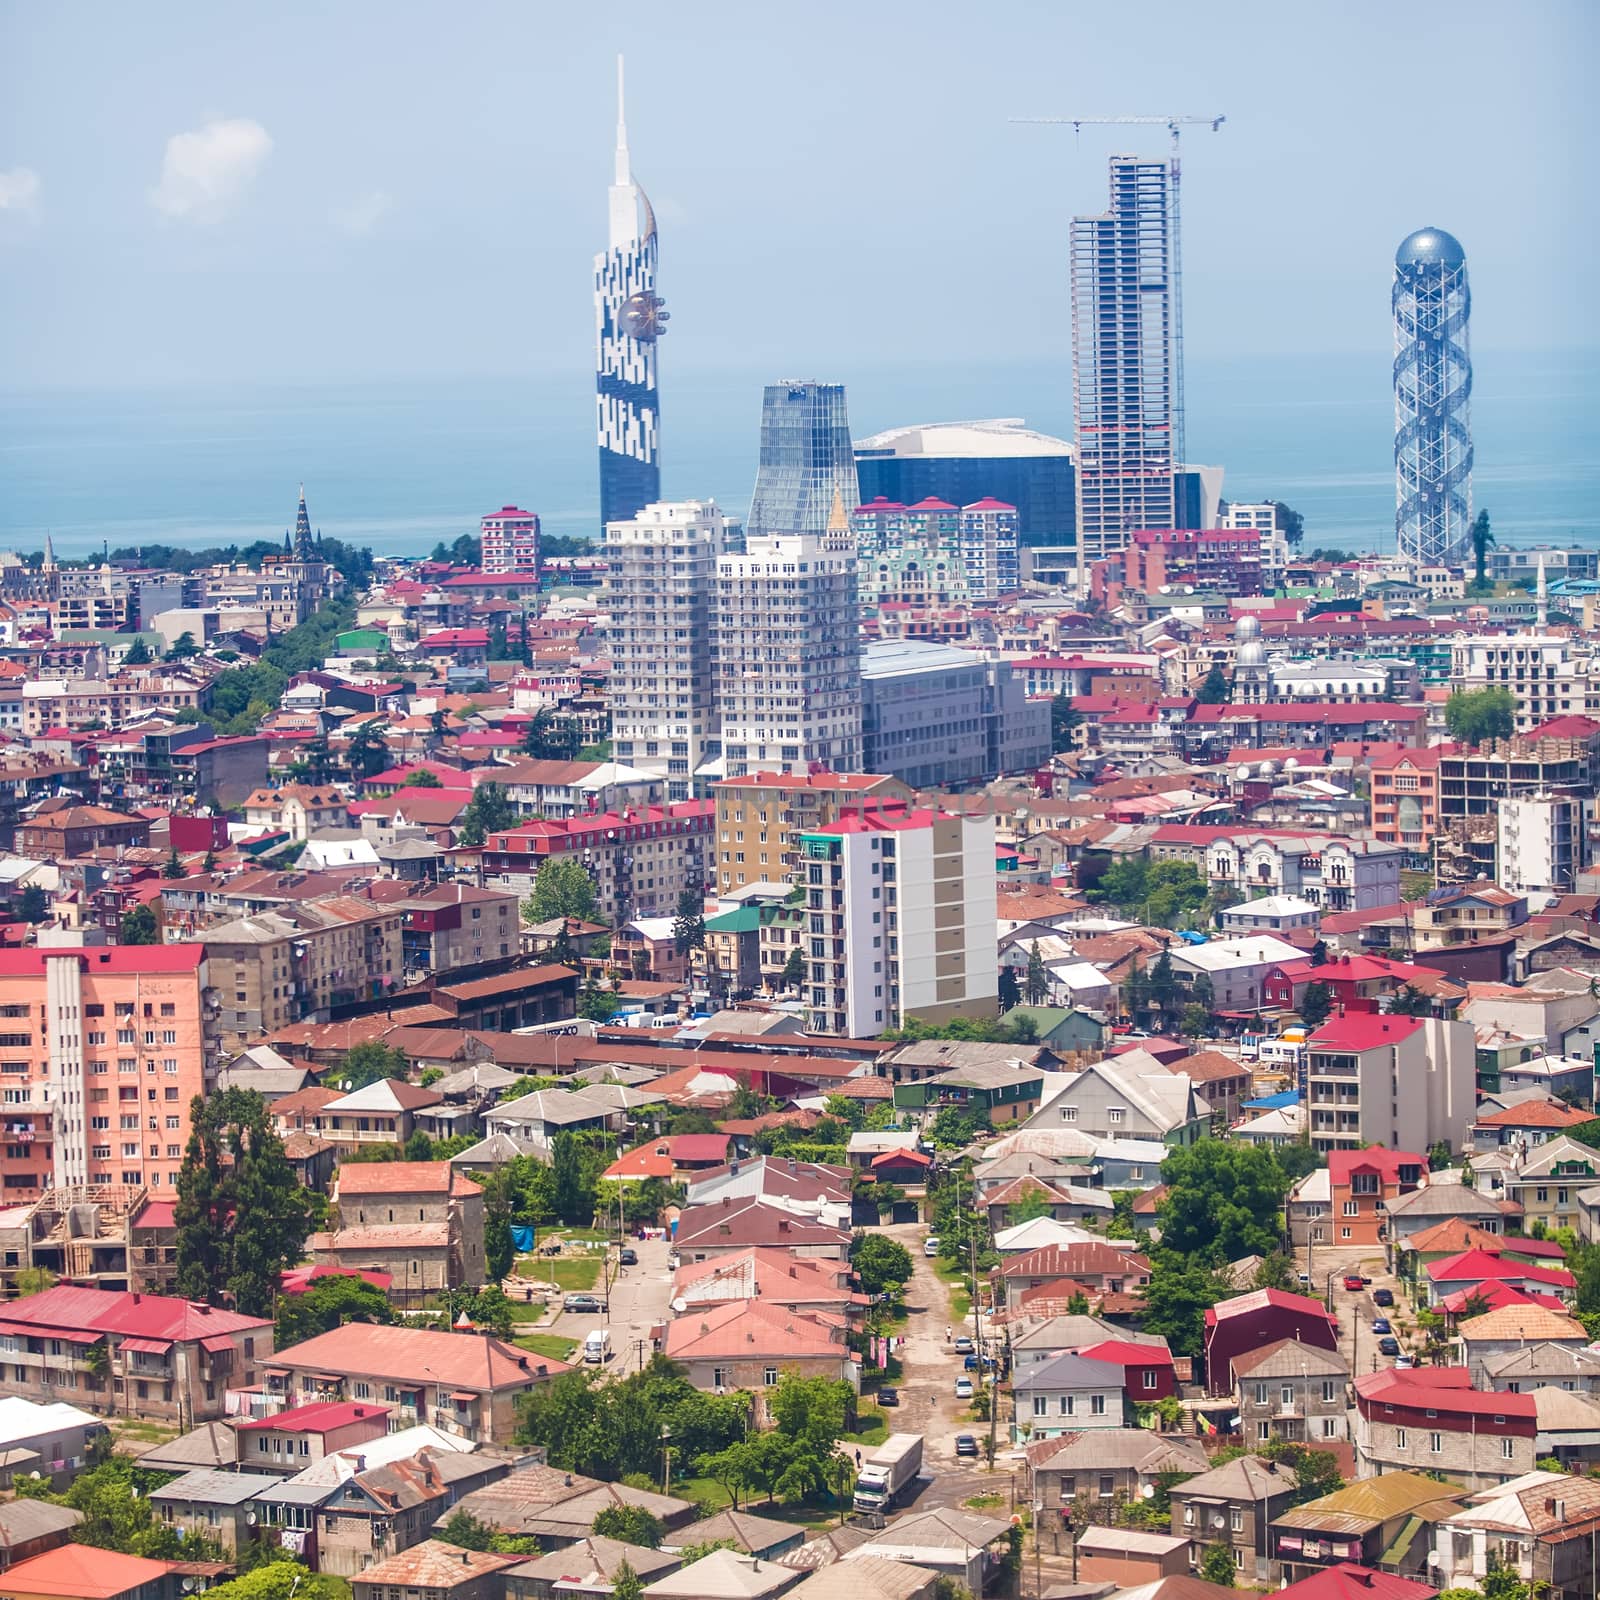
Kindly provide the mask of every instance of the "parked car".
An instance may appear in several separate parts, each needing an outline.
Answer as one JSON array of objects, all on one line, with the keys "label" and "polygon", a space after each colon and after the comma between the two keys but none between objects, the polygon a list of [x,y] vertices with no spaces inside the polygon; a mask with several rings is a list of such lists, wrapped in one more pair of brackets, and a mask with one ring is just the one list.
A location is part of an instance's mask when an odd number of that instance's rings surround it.
[{"label": "parked car", "polygon": [[965,1376],[955,1379],[954,1391],[956,1399],[969,1400],[973,1399],[974,1389],[972,1380]]},{"label": "parked car", "polygon": [[1364,1280],[1360,1274],[1346,1274],[1343,1279],[1343,1286],[1347,1291],[1358,1292],[1364,1287]]},{"label": "parked car", "polygon": [[1394,1303],[1394,1293],[1389,1289],[1380,1287],[1374,1291],[1373,1300],[1378,1307],[1392,1307]]},{"label": "parked car", "polygon": [[953,1347],[956,1354],[972,1354],[975,1350],[974,1340],[968,1335],[958,1335],[954,1340]]},{"label": "parked car", "polygon": [[1372,1332],[1379,1334],[1388,1334],[1392,1331],[1390,1321],[1385,1317],[1379,1316],[1372,1321]]},{"label": "parked car", "polygon": [[969,1372],[975,1372],[981,1369],[986,1372],[997,1370],[998,1366],[997,1358],[986,1355],[980,1358],[977,1354],[973,1353],[966,1356],[963,1363],[964,1369]]},{"label": "parked car", "polygon": [[1409,1369],[1414,1367],[1414,1361],[1412,1357],[1403,1352],[1395,1358],[1395,1367],[1398,1369]]},{"label": "parked car", "polygon": [[878,1390],[876,1396],[876,1403],[881,1407],[899,1407],[899,1396],[896,1388],[885,1386]]},{"label": "parked car", "polygon": [[563,1311],[571,1313],[591,1314],[601,1312],[604,1304],[599,1297],[586,1293],[570,1293],[563,1298]]},{"label": "parked car", "polygon": [[939,1235],[930,1235],[924,1240],[923,1252],[925,1257],[932,1258],[939,1256],[941,1241]]},{"label": "parked car", "polygon": [[636,1265],[638,1261],[637,1251],[631,1247],[623,1247],[619,1253],[619,1264],[625,1266]]},{"label": "parked car", "polygon": [[1381,1354],[1388,1356],[1397,1356],[1401,1353],[1398,1341],[1392,1337],[1380,1338],[1378,1347]]},{"label": "parked car", "polygon": [[955,1452],[958,1457],[976,1457],[980,1454],[978,1443],[975,1437],[969,1434],[961,1434],[956,1436],[955,1443]]}]

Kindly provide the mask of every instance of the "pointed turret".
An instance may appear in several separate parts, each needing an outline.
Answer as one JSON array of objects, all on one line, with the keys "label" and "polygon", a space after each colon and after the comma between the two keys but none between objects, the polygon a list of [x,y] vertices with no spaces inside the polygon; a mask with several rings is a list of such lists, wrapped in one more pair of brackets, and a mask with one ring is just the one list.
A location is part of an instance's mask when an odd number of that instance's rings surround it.
[{"label": "pointed turret", "polygon": [[1537,559],[1536,592],[1536,626],[1541,632],[1548,627],[1548,586],[1545,556],[1541,551]]},{"label": "pointed turret", "polygon": [[42,571],[46,573],[52,573],[57,570],[51,535],[47,532],[44,541]]},{"label": "pointed turret", "polygon": [[312,536],[305,496],[303,482],[300,487],[295,529],[293,552],[297,559],[304,560],[311,559],[312,553],[311,546]]}]

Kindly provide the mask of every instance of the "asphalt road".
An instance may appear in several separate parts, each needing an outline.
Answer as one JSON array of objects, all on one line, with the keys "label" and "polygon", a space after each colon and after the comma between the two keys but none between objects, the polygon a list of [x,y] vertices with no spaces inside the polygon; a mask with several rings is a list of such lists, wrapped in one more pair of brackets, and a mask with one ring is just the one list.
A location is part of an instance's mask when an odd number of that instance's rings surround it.
[{"label": "asphalt road", "polygon": [[[636,1371],[650,1358],[650,1329],[669,1319],[672,1275],[667,1266],[670,1244],[664,1239],[628,1242],[639,1256],[638,1265],[622,1268],[610,1285],[609,1310],[601,1313],[570,1313],[559,1310],[553,1321],[541,1324],[537,1331],[563,1335],[581,1342],[592,1331],[600,1327],[610,1331],[612,1355],[605,1371],[620,1377]],[[606,1277],[603,1269],[592,1294],[604,1298]],[[581,1362],[581,1349],[573,1351],[572,1361]],[[618,1272],[614,1262],[610,1271]]]}]

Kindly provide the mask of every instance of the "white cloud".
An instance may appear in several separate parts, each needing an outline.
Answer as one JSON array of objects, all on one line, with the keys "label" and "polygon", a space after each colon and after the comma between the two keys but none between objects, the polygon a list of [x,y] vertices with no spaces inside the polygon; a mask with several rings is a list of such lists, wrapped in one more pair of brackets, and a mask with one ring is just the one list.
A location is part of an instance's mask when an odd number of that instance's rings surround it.
[{"label": "white cloud", "polygon": [[383,217],[392,207],[392,199],[384,190],[373,190],[361,196],[347,206],[332,211],[332,221],[337,228],[351,237],[361,238],[369,236]]},{"label": "white cloud", "polygon": [[253,119],[216,119],[199,128],[174,135],[167,141],[160,182],[149,194],[153,205],[168,216],[204,222],[220,219],[252,181],[272,150],[272,140],[264,128]]},{"label": "white cloud", "polygon": [[19,167],[0,172],[0,211],[31,212],[35,207],[41,185],[39,175],[28,167]]}]

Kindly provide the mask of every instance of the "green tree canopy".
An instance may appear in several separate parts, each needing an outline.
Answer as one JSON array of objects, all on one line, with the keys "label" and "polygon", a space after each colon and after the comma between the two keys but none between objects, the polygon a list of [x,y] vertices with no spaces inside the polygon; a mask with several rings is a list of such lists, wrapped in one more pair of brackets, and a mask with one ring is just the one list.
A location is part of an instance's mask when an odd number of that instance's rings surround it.
[{"label": "green tree canopy", "polygon": [[1476,690],[1459,690],[1451,694],[1445,704],[1446,724],[1453,739],[1476,747],[1490,739],[1509,739],[1514,731],[1516,704],[1511,690],[1503,686],[1490,686]]},{"label": "green tree canopy", "polygon": [[866,1294],[877,1294],[902,1288],[912,1275],[913,1263],[910,1253],[901,1243],[881,1233],[856,1232],[852,1246],[851,1259]]},{"label": "green tree canopy", "polygon": [[[17,900],[17,914],[22,921],[32,925],[44,922],[50,916],[50,902],[45,890],[39,884],[28,884]],[[154,923],[154,917],[147,907],[136,908],[144,911]],[[153,942],[157,941],[127,941],[122,942]]]},{"label": "green tree canopy", "polygon": [[385,1079],[408,1080],[411,1062],[404,1052],[370,1039],[352,1047],[329,1076],[329,1081],[352,1092]]},{"label": "green tree canopy", "polygon": [[598,1513],[591,1528],[594,1534],[649,1549],[659,1549],[666,1530],[661,1520],[641,1506],[609,1506]]},{"label": "green tree canopy", "polygon": [[270,1120],[264,1099],[256,1092],[232,1087],[208,1098],[197,1096],[190,1103],[191,1135],[177,1182],[177,1281],[180,1294],[204,1302],[226,1293],[242,1314],[260,1316],[271,1314],[278,1275],[300,1261],[313,1225],[314,1197],[301,1187]]},{"label": "green tree canopy", "polygon": [[358,1276],[341,1276],[318,1277],[302,1294],[279,1294],[276,1308],[274,1341],[276,1348],[283,1349],[349,1322],[388,1324],[394,1320],[387,1297],[381,1289]]},{"label": "green tree canopy", "polygon": [[1333,996],[1332,989],[1325,983],[1318,981],[1308,984],[1302,994],[1298,1007],[1300,1017],[1307,1027],[1313,1029],[1319,1027],[1326,1021],[1332,1010]]},{"label": "green tree canopy", "polygon": [[132,908],[123,914],[119,928],[119,942],[124,945],[152,945],[161,943],[160,925],[150,905],[141,905]]},{"label": "green tree canopy", "polygon": [[1194,695],[1197,703],[1206,705],[1227,704],[1230,696],[1229,684],[1219,664],[1213,663]]},{"label": "green tree canopy", "polygon": [[560,917],[583,922],[595,922],[597,909],[597,893],[594,880],[578,859],[568,856],[551,858],[542,863],[536,875],[530,896],[521,903],[523,920],[531,924],[540,924]]},{"label": "green tree canopy", "polygon": [[1193,1145],[1172,1150],[1162,1162],[1162,1181],[1168,1187],[1157,1209],[1163,1250],[1204,1263],[1219,1265],[1250,1255],[1268,1255],[1281,1245],[1283,1204],[1289,1183],[1271,1151],[1263,1146],[1203,1138]]},{"label": "green tree canopy", "polygon": [[1156,1251],[1150,1281],[1145,1287],[1145,1312],[1141,1325],[1144,1332],[1164,1336],[1175,1355],[1197,1358],[1204,1354],[1204,1311],[1235,1292],[1233,1287],[1203,1263],[1191,1262],[1174,1252]]},{"label": "green tree canopy", "polygon": [[518,820],[516,811],[503,785],[490,781],[477,785],[456,827],[458,843],[469,848],[481,847],[489,835],[515,826]]}]

